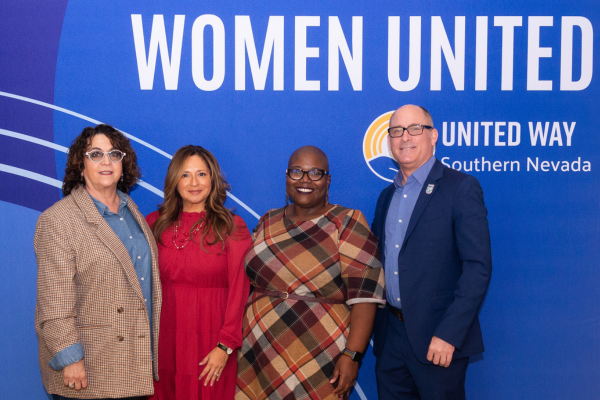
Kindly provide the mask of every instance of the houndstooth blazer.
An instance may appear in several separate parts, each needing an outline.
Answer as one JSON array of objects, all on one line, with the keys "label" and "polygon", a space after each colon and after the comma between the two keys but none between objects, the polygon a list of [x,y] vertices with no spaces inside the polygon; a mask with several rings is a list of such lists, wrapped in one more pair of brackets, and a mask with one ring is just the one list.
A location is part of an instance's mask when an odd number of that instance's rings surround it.
[{"label": "houndstooth blazer", "polygon": [[[150,246],[152,261],[153,347],[150,353],[151,339],[148,314],[135,269],[126,248],[98,211],[87,191],[79,186],[70,194],[42,213],[37,223],[34,242],[38,268],[36,315],[35,324],[38,340],[40,366],[43,384],[48,392],[68,397],[89,399],[148,395],[153,393],[153,378],[158,380],[157,372],[159,325],[162,298],[156,244],[150,229],[136,205],[129,199],[130,211],[142,229]],[[84,362],[88,385],[86,389],[77,392],[63,385],[63,372],[54,370],[47,364],[59,351],[78,342],[82,343],[85,354]]]}]

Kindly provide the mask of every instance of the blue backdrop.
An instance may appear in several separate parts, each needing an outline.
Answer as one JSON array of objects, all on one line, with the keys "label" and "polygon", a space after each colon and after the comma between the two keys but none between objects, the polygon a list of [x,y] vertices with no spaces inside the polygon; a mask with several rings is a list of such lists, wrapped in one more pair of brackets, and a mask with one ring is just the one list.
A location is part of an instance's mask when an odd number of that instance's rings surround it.
[{"label": "blue backdrop", "polygon": [[[305,144],[319,145],[329,156],[332,176],[330,200],[373,216],[376,198],[396,171],[385,144],[386,114],[408,102],[428,107],[440,134],[436,156],[448,166],[476,175],[484,190],[492,237],[494,274],[481,314],[486,352],[472,361],[467,374],[467,395],[473,399],[597,399],[600,386],[599,196],[598,139],[600,86],[594,74],[599,61],[600,4],[596,1],[537,0],[484,2],[430,0],[426,2],[256,1],[43,1],[4,0],[0,5],[0,239],[3,278],[0,282],[0,356],[0,398],[45,399],[38,368],[34,320],[36,267],[32,241],[36,220],[40,213],[59,199],[67,148],[84,127],[106,122],[127,133],[134,143],[144,180],[131,194],[144,213],[151,213],[161,201],[162,187],[170,156],[182,145],[199,144],[214,152],[233,189],[228,203],[252,228],[260,215],[285,203],[283,170],[292,151]],[[377,399],[371,351],[360,372],[352,400]]]}]

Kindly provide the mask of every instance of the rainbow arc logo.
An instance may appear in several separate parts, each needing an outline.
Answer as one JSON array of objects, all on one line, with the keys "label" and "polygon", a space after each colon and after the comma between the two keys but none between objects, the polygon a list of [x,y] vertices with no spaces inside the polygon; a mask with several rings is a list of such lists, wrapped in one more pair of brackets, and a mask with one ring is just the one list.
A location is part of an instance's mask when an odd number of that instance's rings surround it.
[{"label": "rainbow arc logo", "polygon": [[385,181],[392,182],[394,177],[398,170],[398,168],[389,150],[387,137],[388,135],[389,121],[394,111],[389,111],[376,118],[370,125],[366,131],[363,142],[363,155],[368,166],[374,174]]}]

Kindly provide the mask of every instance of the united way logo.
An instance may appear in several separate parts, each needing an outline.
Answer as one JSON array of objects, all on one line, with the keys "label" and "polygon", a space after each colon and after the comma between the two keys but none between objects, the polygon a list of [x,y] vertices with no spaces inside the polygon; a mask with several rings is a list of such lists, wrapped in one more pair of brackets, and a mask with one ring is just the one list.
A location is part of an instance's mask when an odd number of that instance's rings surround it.
[{"label": "united way logo", "polygon": [[394,160],[389,150],[387,138],[388,134],[387,130],[389,126],[389,121],[394,111],[390,111],[379,116],[369,126],[365,134],[363,144],[363,152],[365,160],[368,166],[374,174],[385,181],[392,182],[398,170],[398,165]]}]

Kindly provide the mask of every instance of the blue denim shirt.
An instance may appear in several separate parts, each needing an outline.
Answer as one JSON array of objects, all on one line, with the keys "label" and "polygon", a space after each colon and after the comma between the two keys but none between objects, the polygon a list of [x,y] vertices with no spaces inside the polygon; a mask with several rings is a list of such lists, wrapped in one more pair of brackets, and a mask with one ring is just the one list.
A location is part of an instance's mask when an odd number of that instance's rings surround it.
[{"label": "blue denim shirt", "polygon": [[[128,199],[121,191],[117,190],[120,200],[118,213],[111,212],[108,207],[96,199],[90,196],[101,214],[111,228],[123,243],[129,254],[137,274],[144,298],[146,302],[150,325],[150,332],[152,332],[152,264],[150,248],[145,236],[141,228],[130,211],[128,205]],[[84,358],[84,351],[81,343],[77,343],[58,352],[49,363],[49,366],[55,370],[60,370],[66,366],[78,361]]]},{"label": "blue denim shirt", "polygon": [[401,185],[403,177],[399,170],[394,179],[395,191],[391,202],[388,211],[385,224],[385,243],[384,247],[385,255],[385,268],[386,300],[391,306],[401,309],[401,298],[398,273],[398,259],[412,213],[424,183],[428,176],[435,162],[435,156],[433,156],[407,178],[405,185]]}]

